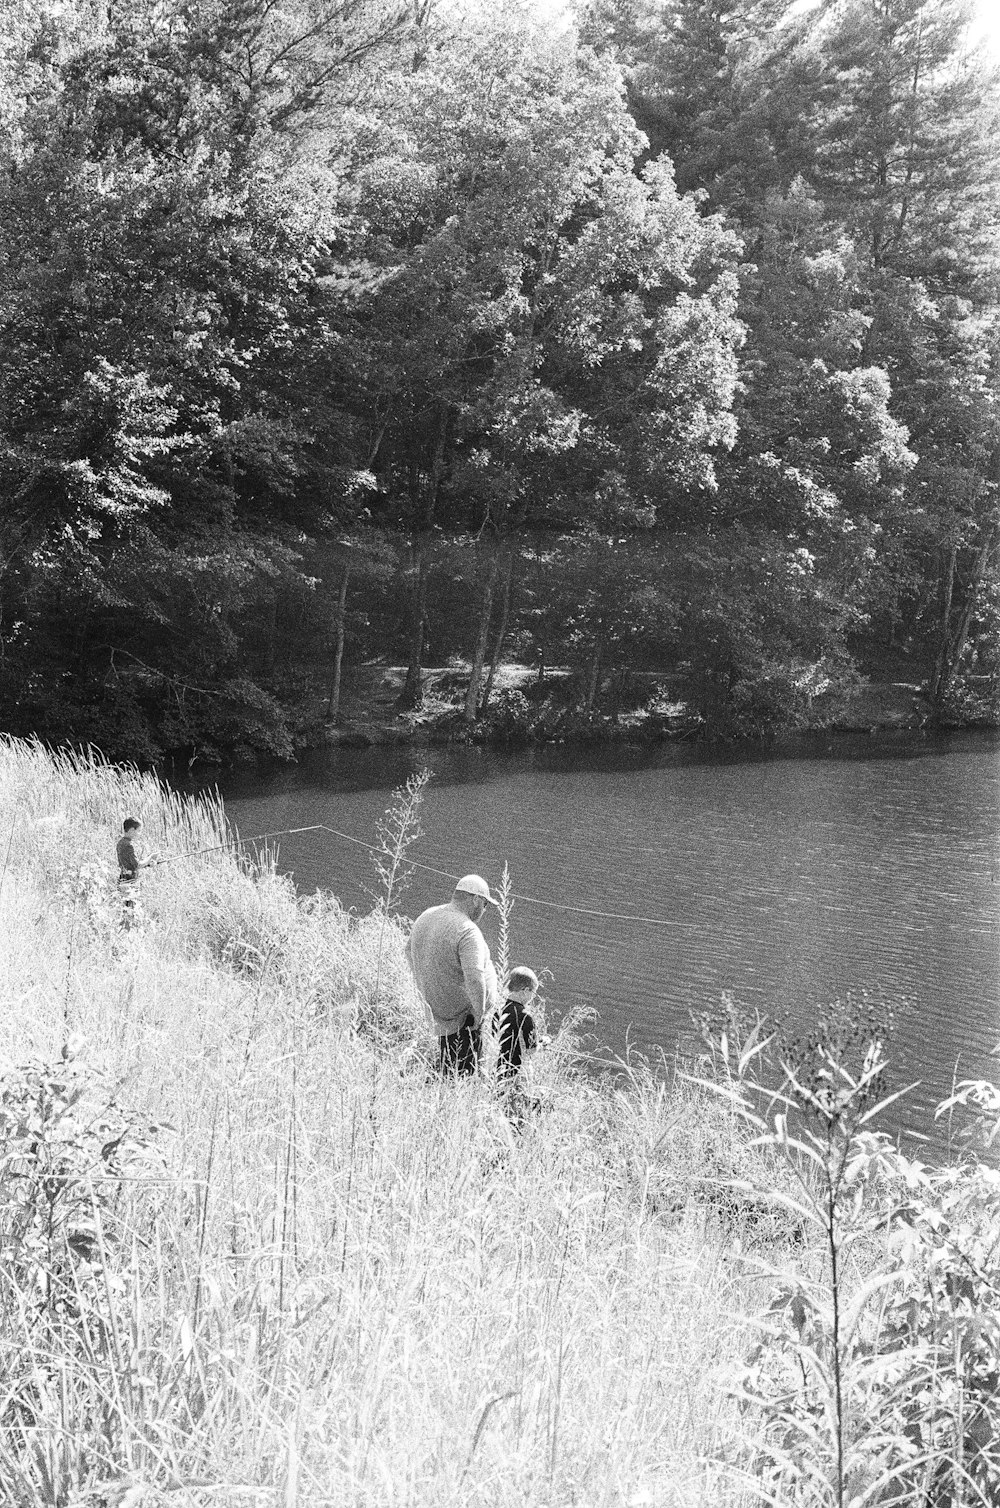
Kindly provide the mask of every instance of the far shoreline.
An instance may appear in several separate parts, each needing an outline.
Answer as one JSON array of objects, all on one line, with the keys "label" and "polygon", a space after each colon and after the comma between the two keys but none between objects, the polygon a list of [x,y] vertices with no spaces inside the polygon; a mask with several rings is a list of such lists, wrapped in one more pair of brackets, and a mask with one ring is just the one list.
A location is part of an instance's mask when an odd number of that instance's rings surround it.
[{"label": "far shoreline", "polygon": [[316,681],[306,704],[300,707],[293,749],[286,758],[247,748],[185,747],[166,750],[153,766],[198,780],[199,772],[281,768],[336,750],[390,750],[474,747],[501,753],[546,749],[689,749],[693,756],[811,754],[852,738],[899,735],[930,739],[950,734],[1000,732],[1000,719],[987,715],[937,717],[921,683],[913,678],[871,678],[847,693],[816,695],[799,716],[752,725],[710,726],[693,714],[683,700],[683,688],[666,677],[646,674],[649,695],[645,705],[583,715],[564,699],[571,673],[562,667],[549,670],[545,683],[549,694],[541,699],[533,667],[508,663],[499,667],[497,690],[486,716],[469,725],[463,713],[466,667],[454,664],[424,671],[421,706],[410,711],[399,706],[405,667],[376,664],[356,668],[337,720],[330,720]]},{"label": "far shoreline", "polygon": [[826,714],[818,707],[812,721],[774,725],[756,735],[739,733],[729,737],[714,733],[687,716],[680,701],[664,714],[635,712],[615,718],[603,715],[512,733],[506,736],[488,724],[466,724],[456,711],[401,713],[385,707],[347,716],[336,725],[326,723],[316,737],[309,738],[303,749],[480,744],[496,748],[546,745],[632,744],[638,746],[685,742],[704,748],[757,744],[766,747],[802,739],[894,731],[930,733],[1000,728],[998,721],[945,721],[933,718],[933,710],[918,684],[906,681],[871,681],[858,688],[840,709]]}]

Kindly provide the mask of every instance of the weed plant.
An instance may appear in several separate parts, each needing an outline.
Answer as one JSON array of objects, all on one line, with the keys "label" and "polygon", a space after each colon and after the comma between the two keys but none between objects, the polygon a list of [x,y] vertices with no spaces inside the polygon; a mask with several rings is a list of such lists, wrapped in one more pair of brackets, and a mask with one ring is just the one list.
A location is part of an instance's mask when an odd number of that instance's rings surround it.
[{"label": "weed plant", "polygon": [[391,915],[398,910],[404,893],[412,877],[413,867],[406,860],[407,849],[422,835],[421,812],[424,793],[431,777],[428,769],[424,768],[408,777],[404,785],[395,791],[389,806],[376,827],[377,842],[369,854],[380,886],[373,899],[380,915],[373,1005],[375,1009],[367,1024],[376,1029],[395,996],[391,995],[388,1007],[383,1007],[381,986],[387,924]]}]

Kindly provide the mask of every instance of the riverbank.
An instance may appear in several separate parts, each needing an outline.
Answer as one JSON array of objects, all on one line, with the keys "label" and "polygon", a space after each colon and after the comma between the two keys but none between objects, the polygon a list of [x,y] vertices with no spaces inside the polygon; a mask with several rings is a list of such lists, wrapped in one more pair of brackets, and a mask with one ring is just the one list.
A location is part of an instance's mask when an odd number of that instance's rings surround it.
[{"label": "riverbank", "polygon": [[[440,745],[468,742],[500,744],[629,742],[638,743],[702,739],[707,730],[688,709],[681,686],[671,689],[661,676],[632,675],[629,700],[640,704],[615,711],[585,715],[574,709],[564,689],[570,687],[570,672],[551,668],[541,680],[534,668],[513,663],[500,666],[488,714],[472,725],[464,714],[465,668],[456,666],[425,671],[420,709],[403,711],[399,705],[405,678],[405,666],[370,666],[357,669],[343,713],[334,725],[317,712],[308,739],[310,746],[364,747]],[[768,728],[767,737],[920,729],[931,725],[933,710],[918,682],[906,680],[869,680],[835,701],[820,695],[803,718],[787,727]]]},{"label": "riverbank", "polygon": [[[78,1508],[344,1504],[491,1505],[750,1505],[763,1484],[787,1505],[816,1501],[819,1482],[849,1473],[854,1495],[893,1468],[913,1503],[920,1457],[975,1472],[997,1407],[985,1388],[995,1337],[980,1287],[957,1308],[948,1286],[974,1248],[978,1283],[1000,1283],[996,1255],[981,1235],[998,1217],[996,1186],[974,1161],[942,1178],[856,1137],[844,1175],[841,1313],[854,1300],[850,1330],[831,1331],[828,1253],[812,1209],[824,1175],[798,1180],[784,1156],[760,1146],[723,1093],[751,1074],[761,1041],[717,1032],[698,1070],[717,1090],[667,1080],[640,1065],[596,1083],[575,1072],[572,1026],[562,1029],[532,1070],[543,1110],[517,1133],[486,1083],[439,1084],[395,919],[348,915],[331,894],[297,898],[289,881],[216,849],[228,836],[219,804],[167,795],[152,777],[0,744],[0,828],[7,848],[0,891],[5,1171],[0,1182],[7,1246],[0,1324],[9,1365],[0,1432],[0,1487],[4,1501]],[[125,932],[109,856],[124,812],[143,818],[145,844],[169,861],[147,871],[139,926]],[[847,1413],[826,1408],[835,1372]],[[890,1367],[873,1364],[903,1337],[907,1346]],[[935,1340],[943,1302],[951,1304],[950,1333]],[[953,1250],[939,1238],[944,1198]],[[910,1242],[885,1243],[885,1221]]]}]

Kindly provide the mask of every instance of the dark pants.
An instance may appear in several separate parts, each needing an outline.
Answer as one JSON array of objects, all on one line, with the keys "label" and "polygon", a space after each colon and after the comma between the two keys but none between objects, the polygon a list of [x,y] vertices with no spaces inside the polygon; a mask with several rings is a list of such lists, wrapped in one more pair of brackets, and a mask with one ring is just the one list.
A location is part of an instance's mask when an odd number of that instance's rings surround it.
[{"label": "dark pants", "polygon": [[478,1066],[481,1050],[481,1033],[479,1028],[474,1025],[474,1019],[470,1013],[457,1032],[439,1037],[439,1064],[442,1074],[466,1076],[473,1074]]}]

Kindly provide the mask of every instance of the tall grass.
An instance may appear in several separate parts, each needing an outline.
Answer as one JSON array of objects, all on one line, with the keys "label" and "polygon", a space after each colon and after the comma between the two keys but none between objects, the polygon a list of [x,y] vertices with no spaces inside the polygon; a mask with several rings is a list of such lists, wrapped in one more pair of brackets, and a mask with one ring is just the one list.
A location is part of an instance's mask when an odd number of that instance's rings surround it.
[{"label": "tall grass", "polygon": [[[743,1253],[758,1240],[784,1250],[781,1228],[761,1232],[714,1192],[728,1178],[764,1177],[728,1108],[633,1065],[613,1089],[575,1076],[567,1035],[537,1065],[548,1108],[514,1135],[488,1081],[439,1082],[402,952],[403,928],[392,916],[352,917],[331,896],[299,900],[271,864],[223,851],[149,870],[144,881],[145,926],[124,934],[114,888],[113,844],[126,814],[142,818],[149,845],[174,856],[232,837],[219,801],[178,797],[145,775],[11,741],[0,745],[0,850],[7,855],[0,892],[2,1044],[6,1091],[25,1083],[22,1065],[35,1060],[57,1085],[21,1151],[50,1170],[18,1186],[23,1210],[0,1290],[5,1379],[0,1401],[0,1501],[33,1505],[359,1505],[736,1505],[748,1500],[739,1442],[748,1426],[725,1386],[764,1293]],[[99,1127],[126,1126],[110,1153]],[[382,1026],[358,1033],[358,1016]]]}]

